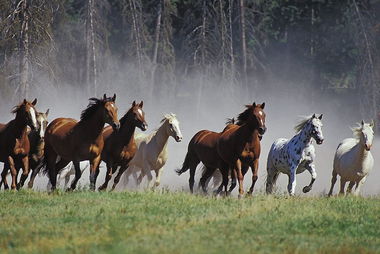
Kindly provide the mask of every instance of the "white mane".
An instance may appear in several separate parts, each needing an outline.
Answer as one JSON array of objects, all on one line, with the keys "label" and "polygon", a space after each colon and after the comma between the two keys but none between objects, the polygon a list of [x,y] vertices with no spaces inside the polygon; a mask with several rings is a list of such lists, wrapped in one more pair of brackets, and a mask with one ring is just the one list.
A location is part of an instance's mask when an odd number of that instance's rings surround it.
[{"label": "white mane", "polygon": [[308,121],[312,119],[312,114],[311,116],[303,117],[305,118],[301,120],[294,128],[294,130],[297,132],[295,133],[299,133],[305,126],[308,122]]}]

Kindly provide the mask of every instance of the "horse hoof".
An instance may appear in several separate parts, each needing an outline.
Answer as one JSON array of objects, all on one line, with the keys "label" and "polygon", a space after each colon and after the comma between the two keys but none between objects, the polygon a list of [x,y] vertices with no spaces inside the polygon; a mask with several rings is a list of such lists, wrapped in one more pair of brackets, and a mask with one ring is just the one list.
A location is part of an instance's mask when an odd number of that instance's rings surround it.
[{"label": "horse hoof", "polygon": [[[72,192],[74,189],[71,187],[70,187],[66,189],[66,192]],[[53,189],[52,191],[54,191]]]},{"label": "horse hoof", "polygon": [[101,186],[98,188],[98,191],[104,191],[106,188],[107,187]]},{"label": "horse hoof", "polygon": [[307,186],[306,185],[303,189],[303,193],[308,193],[311,189],[311,187]]},{"label": "horse hoof", "polygon": [[238,199],[242,199],[244,195],[245,194],[239,194],[238,197]]}]

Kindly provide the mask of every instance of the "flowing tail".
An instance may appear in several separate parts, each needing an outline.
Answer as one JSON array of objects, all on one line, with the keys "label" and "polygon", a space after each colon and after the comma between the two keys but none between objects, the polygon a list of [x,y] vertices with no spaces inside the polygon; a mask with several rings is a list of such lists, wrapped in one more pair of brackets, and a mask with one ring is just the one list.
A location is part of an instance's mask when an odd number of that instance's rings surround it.
[{"label": "flowing tail", "polygon": [[186,155],[185,159],[183,163],[182,168],[175,170],[178,175],[180,175],[188,170],[190,167],[191,156],[189,152]]}]

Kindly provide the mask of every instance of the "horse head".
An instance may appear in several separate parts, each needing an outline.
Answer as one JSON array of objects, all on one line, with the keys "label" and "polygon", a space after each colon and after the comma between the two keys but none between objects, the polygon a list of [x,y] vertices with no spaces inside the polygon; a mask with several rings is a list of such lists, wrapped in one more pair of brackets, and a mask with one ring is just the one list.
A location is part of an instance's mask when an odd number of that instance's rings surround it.
[{"label": "horse head", "polygon": [[36,118],[36,113],[35,106],[37,102],[37,99],[34,99],[33,102],[29,102],[25,98],[22,103],[15,107],[11,112],[16,114],[16,119],[19,119],[25,121],[28,126],[33,130],[37,128],[38,124]]},{"label": "horse head", "polygon": [[371,148],[373,143],[374,133],[373,129],[374,125],[373,119],[371,123],[365,123],[364,120],[362,120],[360,126],[360,139],[361,141],[364,145],[366,150],[369,151],[370,151]]},{"label": "horse head", "polygon": [[49,113],[49,109],[47,109],[47,111],[45,113],[41,112],[37,112],[36,115],[38,127],[37,131],[40,138],[41,139],[45,138],[44,137],[45,131],[48,124],[48,122],[47,118]]},{"label": "horse head", "polygon": [[145,113],[142,109],[143,105],[143,101],[139,102],[141,103],[135,103],[137,102],[133,101],[131,109],[128,111],[131,112],[135,126],[139,128],[143,131],[145,131],[146,130],[148,126],[145,120]]},{"label": "horse head", "polygon": [[162,121],[166,126],[168,136],[169,136],[173,137],[176,141],[177,142],[181,142],[183,137],[179,126],[179,122],[175,114],[171,113],[164,116],[164,118]]},{"label": "horse head", "polygon": [[265,103],[260,104],[256,104],[255,102],[251,105],[247,105],[248,109],[250,109],[251,113],[249,118],[248,119],[253,125],[253,126],[257,127],[258,131],[260,136],[264,135],[267,129],[265,123],[266,115],[264,111],[263,110],[265,106]]},{"label": "horse head", "polygon": [[105,93],[102,100],[102,102],[104,106],[105,122],[112,126],[112,127],[114,130],[118,130],[120,127],[120,122],[119,122],[117,113],[118,109],[115,103],[116,98],[116,94],[111,98],[107,98]]},{"label": "horse head", "polygon": [[316,143],[320,145],[321,144],[323,143],[324,139],[322,131],[322,127],[323,125],[321,120],[322,120],[323,113],[318,117],[314,114],[313,114],[309,121],[309,126],[308,124],[309,130],[309,132],[312,138],[313,137],[316,141]]}]

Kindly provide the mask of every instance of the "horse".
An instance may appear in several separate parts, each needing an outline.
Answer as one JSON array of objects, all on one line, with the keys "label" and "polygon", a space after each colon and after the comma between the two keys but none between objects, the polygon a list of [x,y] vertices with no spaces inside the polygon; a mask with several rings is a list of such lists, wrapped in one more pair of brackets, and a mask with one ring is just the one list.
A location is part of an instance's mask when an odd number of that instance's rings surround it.
[{"label": "horse", "polygon": [[104,146],[104,142],[102,133],[105,123],[110,124],[114,130],[119,130],[120,124],[117,115],[117,108],[115,104],[116,94],[112,97],[107,97],[105,93],[103,98],[89,98],[90,102],[86,109],[82,111],[79,122],[71,118],[58,118],[52,121],[47,127],[45,135],[45,155],[44,164],[46,165],[45,172],[49,173],[49,178],[52,185],[52,191],[56,190],[57,173],[72,160],[75,168],[75,178],[72,182],[69,191],[74,190],[78,181],[81,176],[81,172],[79,162],[85,160],[90,160],[90,190],[95,190],[96,178],[98,174],[98,166],[100,162],[102,150]]},{"label": "horse", "polygon": [[30,143],[29,163],[31,172],[31,176],[28,184],[28,188],[32,188],[34,183],[35,178],[42,168],[44,156],[44,148],[45,144],[44,139],[45,132],[48,122],[47,118],[49,113],[49,108],[45,113],[41,112],[37,112],[36,115],[38,125],[38,129],[32,130],[28,135]]},{"label": "horse", "polygon": [[167,146],[169,137],[173,137],[177,143],[182,141],[182,135],[179,126],[179,122],[175,114],[171,113],[172,114],[166,114],[161,121],[161,126],[151,134],[147,135],[141,133],[136,135],[135,138],[138,149],[134,157],[129,164],[129,168],[126,173],[125,178],[127,183],[129,176],[133,173],[135,176],[138,171],[141,171],[140,176],[136,179],[139,186],[144,176],[147,175],[148,179],[148,187],[151,185],[152,177],[151,171],[154,171],[156,176],[155,187],[159,186],[163,168],[168,158],[168,151]]},{"label": "horse", "polygon": [[313,138],[319,146],[323,143],[324,139],[322,131],[322,114],[318,117],[314,114],[310,117],[308,117],[299,122],[295,127],[296,135],[289,140],[284,138],[277,139],[271,146],[267,161],[267,169],[266,190],[267,194],[273,193],[273,187],[280,173],[288,174],[289,180],[287,188],[291,197],[295,194],[296,180],[296,175],[308,170],[311,175],[311,183],[303,188],[303,192],[306,193],[310,191],[317,176],[314,163],[315,157],[315,148],[313,144]]},{"label": "horse", "polygon": [[351,193],[353,187],[356,184],[354,195],[359,195],[361,186],[363,185],[370,171],[373,169],[374,161],[373,157],[370,151],[373,143],[374,133],[373,129],[374,123],[366,123],[362,120],[359,126],[353,129],[354,138],[348,138],[343,140],[338,146],[334,158],[331,186],[328,196],[332,196],[333,189],[337,179],[337,175],[340,174],[340,194],[345,194],[345,185],[348,180],[350,182],[346,192]]},{"label": "horse", "polygon": [[[265,121],[266,115],[264,111],[265,103],[257,104],[255,102],[251,105],[246,105],[246,110],[239,114],[238,118],[238,124],[231,126],[223,132],[217,142],[217,152],[223,162],[221,167],[219,168],[223,177],[222,183],[216,192],[217,195],[221,192],[224,186],[226,195],[227,194],[228,178],[229,172],[231,171],[233,178],[236,173],[239,183],[239,198],[244,194],[243,183],[243,175],[242,170],[243,160],[246,163],[252,163],[252,169],[258,170],[258,160],[257,156],[260,152],[260,138],[266,131]],[[249,192],[253,192],[253,188],[256,180],[257,180],[257,173],[252,177],[255,177]],[[251,143],[248,146],[247,143]],[[253,157],[253,160],[249,159]],[[253,156],[250,155],[252,152]]]},{"label": "horse", "polygon": [[[244,149],[242,153],[239,157],[242,166],[242,174],[243,180],[246,173],[250,167],[252,171],[252,184],[248,193],[249,194],[253,193],[254,186],[258,178],[258,167],[259,159],[261,151],[261,146],[260,142],[263,136],[259,132],[259,130],[255,130],[257,131],[252,132],[252,136],[245,145]],[[200,182],[200,186],[202,186],[204,192],[206,192],[207,182],[210,177],[216,175],[214,173],[218,171],[210,172],[207,171],[207,167],[204,167],[203,173]],[[243,125],[245,122],[241,120],[236,121],[232,118],[226,122],[227,126],[223,131]],[[232,182],[229,190],[229,194],[235,188],[236,184],[236,176],[237,172],[235,170],[231,176]],[[214,186],[219,183],[221,183],[221,179],[214,179]],[[264,123],[265,121],[265,114],[264,116]]]},{"label": "horse", "polygon": [[[266,132],[265,121],[265,114],[263,111],[266,103],[260,104],[253,103],[252,105],[247,105],[247,109],[242,113],[238,117],[240,121],[246,122],[240,126],[227,125],[223,131],[219,133],[207,130],[202,130],[195,134],[189,143],[187,153],[181,169],[176,170],[177,174],[180,175],[190,169],[190,176],[189,181],[190,191],[193,192],[195,170],[198,164],[201,162],[207,167],[207,171],[210,175],[206,175],[205,180],[214,172],[217,167],[221,170],[223,177],[223,181],[216,193],[217,194],[221,192],[223,186],[225,186],[227,195],[227,190],[229,169],[237,166],[237,170],[241,170],[241,166],[237,165],[246,143],[251,139],[254,131],[258,131],[261,136]],[[242,179],[239,179],[239,182],[242,186]]]},{"label": "horse", "polygon": [[103,130],[102,134],[105,145],[100,159],[105,162],[107,167],[107,171],[104,184],[99,187],[99,190],[104,190],[106,189],[114,171],[120,166],[118,173],[114,180],[112,188],[113,191],[119,181],[122,174],[127,169],[130,162],[135,155],[137,148],[134,137],[135,129],[137,127],[144,131],[147,129],[147,124],[145,120],[145,112],[142,110],[143,104],[142,100],[139,104],[133,101],[132,106],[120,120],[121,126],[119,131],[114,131],[108,127]]},{"label": "horse", "polygon": [[[70,178],[73,174],[75,177],[75,169],[74,164],[70,162],[70,163],[57,174],[57,186],[59,186],[62,181],[64,181],[64,185],[63,187],[65,190],[70,180]],[[86,163],[86,165],[85,167],[81,167],[81,174],[89,167],[89,163],[87,162],[80,162],[82,163]],[[52,186],[51,185],[50,181],[48,181],[47,186],[47,190],[50,190]]]},{"label": "horse", "polygon": [[[29,174],[29,159],[30,145],[27,130],[27,125],[33,130],[37,128],[36,112],[35,107],[38,99],[34,99],[32,103],[24,99],[22,103],[21,103],[13,108],[12,113],[16,114],[15,118],[6,124],[0,124],[0,162],[4,162],[4,169],[2,175],[2,181],[5,185],[5,189],[9,188],[6,182],[6,177],[8,169],[11,169],[12,180],[11,189],[18,189],[23,185]],[[19,184],[17,184],[17,174],[19,165],[23,171]]]}]

